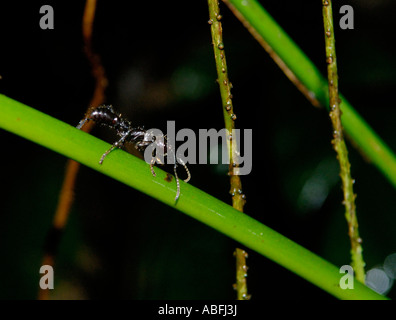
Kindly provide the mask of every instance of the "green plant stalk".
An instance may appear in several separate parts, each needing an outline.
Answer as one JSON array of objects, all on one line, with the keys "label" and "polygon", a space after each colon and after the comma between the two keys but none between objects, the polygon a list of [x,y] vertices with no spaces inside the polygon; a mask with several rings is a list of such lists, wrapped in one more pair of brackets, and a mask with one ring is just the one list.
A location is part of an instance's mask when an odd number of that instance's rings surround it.
[{"label": "green plant stalk", "polygon": [[[328,83],[315,66],[287,34],[258,2],[257,0],[223,0],[230,8],[237,17],[248,29],[270,54],[276,62],[286,74],[314,105],[318,104],[329,107]],[[340,106],[342,113],[342,120],[345,131],[348,136],[368,159],[376,166],[396,189],[396,156],[391,150],[354,109],[348,101],[340,94],[342,102]]]},{"label": "green plant stalk", "polygon": [[[227,138],[230,163],[229,165],[230,187],[230,193],[232,196],[232,206],[241,212],[243,212],[245,202],[245,196],[242,191],[242,183],[239,175],[235,174],[234,170],[237,162],[234,156],[236,149],[235,143],[233,143],[232,131],[235,127],[236,116],[233,109],[231,89],[231,84],[229,80],[226,59],[225,48],[222,35],[223,34],[220,10],[218,0],[208,0],[209,14],[209,23],[211,27],[212,45],[213,45],[215,61],[217,73],[217,81],[219,85],[225,126],[229,134]],[[236,283],[234,287],[237,293],[237,300],[247,300],[250,296],[247,290],[247,268],[246,261],[247,253],[242,249],[236,248],[235,254],[237,267],[236,272]]]},{"label": "green plant stalk", "polygon": [[328,75],[329,93],[329,100],[330,116],[333,128],[333,138],[332,143],[337,155],[340,167],[340,175],[342,183],[342,187],[344,196],[345,216],[348,223],[348,227],[351,247],[352,266],[356,277],[360,282],[364,283],[365,279],[364,262],[362,252],[361,239],[359,235],[355,201],[355,195],[353,189],[353,181],[350,170],[350,163],[348,157],[348,153],[343,134],[343,129],[341,119],[341,111],[339,106],[337,62],[335,44],[335,39],[333,23],[332,0],[322,0],[323,8],[323,16],[325,36],[325,46]]},{"label": "green plant stalk", "polygon": [[245,250],[238,248],[237,247],[234,253],[236,257],[236,282],[233,287],[237,292],[237,299],[240,300],[250,300],[251,296],[252,295],[248,294],[246,281],[248,268],[247,265],[246,260],[248,256],[247,252]]},{"label": "green plant stalk", "polygon": [[[355,283],[353,290],[344,290],[339,287],[340,276],[339,268],[259,222],[189,184],[181,182],[181,195],[177,203],[174,202],[176,187],[174,180],[167,182],[167,173],[155,167],[157,176],[153,177],[147,163],[121,150],[116,150],[110,154],[101,166],[98,162],[100,157],[111,145],[74,127],[40,112],[12,99],[0,94],[0,128],[4,129],[79,162],[118,181],[138,190],[176,209],[224,234],[281,265],[338,298],[343,299],[387,299],[359,282]],[[12,154],[4,154],[3,157],[8,157],[12,162]]]}]

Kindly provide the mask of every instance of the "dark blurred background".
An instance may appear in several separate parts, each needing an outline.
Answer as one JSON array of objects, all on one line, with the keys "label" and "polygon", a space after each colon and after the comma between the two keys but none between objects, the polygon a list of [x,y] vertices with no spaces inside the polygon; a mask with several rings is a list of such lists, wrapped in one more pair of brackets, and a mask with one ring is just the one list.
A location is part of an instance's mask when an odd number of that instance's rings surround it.
[{"label": "dark blurred background", "polygon": [[[55,288],[50,295],[56,299],[234,299],[235,263],[233,252],[238,244],[223,235],[167,206],[86,167],[82,167],[77,180],[74,206],[59,249],[55,271]],[[289,81],[226,6],[221,2],[225,48],[233,92],[237,127],[253,129],[253,169],[250,175],[241,177],[247,200],[245,212],[338,266],[350,263],[350,249],[337,164],[331,144],[331,125],[325,110],[314,108]],[[93,36],[94,50],[101,55],[109,81],[106,99],[135,124],[166,130],[166,120],[176,120],[176,129],[224,128],[215,68],[206,1],[99,1]],[[85,1],[24,1],[0,6],[1,49],[0,54],[0,92],[74,126],[83,116],[93,93],[94,84],[89,65],[83,51],[81,26]],[[0,131],[1,150],[0,271],[0,299],[34,299],[37,295],[44,240],[51,223],[63,178],[66,158],[5,131]],[[394,45],[396,24],[396,2],[388,0],[335,1],[336,39],[341,91],[357,110],[392,149],[396,150],[394,94],[396,90],[396,49]],[[350,158],[357,196],[356,204],[367,270],[382,266],[387,257],[396,252],[395,190],[386,179],[349,144]],[[261,1],[262,4],[325,75],[324,40],[320,1]],[[248,289],[253,299],[333,299],[330,295],[262,256],[248,250]],[[230,204],[229,181],[223,165],[189,165],[192,176],[192,184]],[[354,7],[355,30],[341,30],[338,26],[340,16],[338,9],[344,3]],[[46,3],[54,7],[55,30],[41,30],[39,8]],[[111,143],[115,137],[108,130],[97,128],[91,133]],[[388,296],[396,299],[396,290],[390,287]]]}]

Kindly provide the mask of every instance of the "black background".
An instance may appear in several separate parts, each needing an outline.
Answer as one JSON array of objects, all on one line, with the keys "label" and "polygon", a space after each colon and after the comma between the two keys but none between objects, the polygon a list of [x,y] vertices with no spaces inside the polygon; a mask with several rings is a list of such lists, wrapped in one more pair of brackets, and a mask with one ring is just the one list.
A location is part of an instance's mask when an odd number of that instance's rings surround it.
[{"label": "black background", "polygon": [[[235,265],[233,252],[237,244],[221,234],[142,194],[87,168],[82,167],[75,190],[75,203],[61,244],[55,269],[55,289],[51,296],[56,299],[234,299]],[[237,127],[253,129],[253,171],[241,179],[247,199],[245,212],[338,266],[349,264],[349,245],[337,164],[331,145],[331,125],[325,110],[314,108],[287,79],[265,52],[225,5],[221,3],[225,49],[233,91]],[[135,124],[165,129],[167,120],[176,120],[176,128],[214,128],[218,130],[224,127],[212,48],[206,1],[99,1],[93,39],[95,51],[100,54],[109,80],[107,100]],[[81,30],[84,1],[24,1],[0,6],[0,76],[0,92],[63,121],[76,125],[82,117],[92,96],[94,84],[83,49]],[[34,299],[37,293],[44,238],[51,224],[63,176],[66,158],[4,131],[0,131],[1,155],[0,266],[0,299]],[[338,12],[339,5],[351,4],[355,10],[355,30],[341,30],[336,23],[337,52],[341,91],[391,148],[396,151],[394,94],[396,87],[396,71],[394,39],[396,4],[390,0],[368,1],[337,1],[334,8],[336,22],[341,16]],[[386,256],[396,251],[395,191],[388,181],[349,144],[350,158],[357,196],[357,210],[367,270],[382,264]],[[263,1],[259,1],[325,75],[324,40],[320,1]],[[265,258],[249,250],[248,289],[254,299],[334,299],[326,293]],[[192,184],[230,204],[229,181],[223,168],[213,165],[191,165]],[[46,4],[54,6],[55,30],[41,30],[39,8]],[[322,199],[302,197],[303,186],[317,178],[325,191]],[[96,129],[91,133],[112,143],[115,137],[107,130]],[[387,296],[395,298],[394,288]]]}]

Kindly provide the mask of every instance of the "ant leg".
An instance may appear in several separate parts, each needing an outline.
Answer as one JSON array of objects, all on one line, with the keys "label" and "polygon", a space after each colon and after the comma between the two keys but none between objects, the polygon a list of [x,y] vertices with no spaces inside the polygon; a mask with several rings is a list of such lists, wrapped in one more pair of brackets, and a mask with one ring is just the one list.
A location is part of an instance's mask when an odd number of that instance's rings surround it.
[{"label": "ant leg", "polygon": [[82,119],[76,127],[77,129],[81,129],[85,123],[89,120],[90,120],[89,118],[85,118],[83,119]]},{"label": "ant leg", "polygon": [[117,141],[116,143],[112,145],[112,147],[105,152],[102,156],[99,162],[99,164],[102,164],[106,156],[112,151],[116,148],[120,146],[119,145]]},{"label": "ant leg", "polygon": [[185,181],[183,182],[187,182],[185,183],[189,182],[190,178],[191,180],[191,175],[189,170],[187,166],[182,159],[179,158],[178,161],[184,168],[187,174],[187,178],[183,180]]},{"label": "ant leg", "polygon": [[154,167],[155,163],[156,162],[154,158],[152,158],[150,164],[150,169],[153,176],[156,177],[156,174],[153,167]]},{"label": "ant leg", "polygon": [[175,199],[175,202],[176,204],[180,196],[180,185],[179,178],[177,172],[177,161],[175,153],[173,149],[168,147],[168,150],[171,152],[175,159],[174,168],[174,172],[177,188]]},{"label": "ant leg", "polygon": [[174,167],[174,171],[177,187],[176,197],[175,198],[175,202],[177,202],[180,196],[180,184],[179,179],[177,173],[177,164],[175,161]]},{"label": "ant leg", "polygon": [[90,117],[92,114],[98,107],[91,107],[93,106],[89,107],[85,115],[85,116],[79,123],[76,127],[77,129],[81,129],[87,121],[93,120]]},{"label": "ant leg", "polygon": [[[176,180],[177,187],[177,191],[175,201],[176,203],[177,201],[180,196],[180,185],[179,178],[177,172],[177,162],[175,162],[174,167],[174,172]],[[188,176],[184,181],[187,183],[191,178],[191,176],[190,172],[187,167],[185,163],[180,159],[177,160],[182,164],[186,171]]]},{"label": "ant leg", "polygon": [[121,148],[123,145],[127,136],[128,136],[129,132],[129,130],[127,133],[122,136],[120,140],[114,143],[111,148],[106,151],[102,156],[99,162],[99,164],[102,164],[106,156],[116,148]]}]

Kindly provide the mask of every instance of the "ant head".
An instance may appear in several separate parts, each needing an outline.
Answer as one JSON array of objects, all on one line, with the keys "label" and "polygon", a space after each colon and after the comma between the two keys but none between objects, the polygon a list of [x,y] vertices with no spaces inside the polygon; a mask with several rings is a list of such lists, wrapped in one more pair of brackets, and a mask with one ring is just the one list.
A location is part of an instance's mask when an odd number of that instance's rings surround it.
[{"label": "ant head", "polygon": [[156,146],[161,147],[166,147],[166,135],[165,137],[161,130],[157,129],[151,129],[146,131],[144,137],[143,142],[147,143],[148,144],[154,143]]}]

